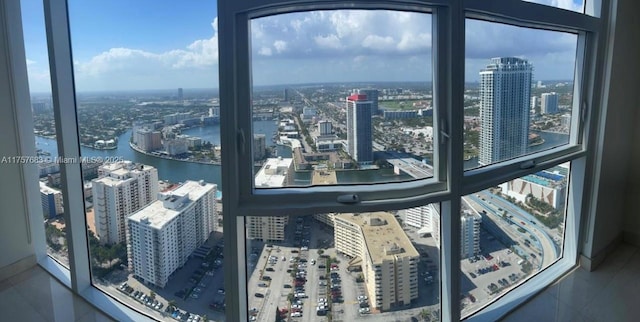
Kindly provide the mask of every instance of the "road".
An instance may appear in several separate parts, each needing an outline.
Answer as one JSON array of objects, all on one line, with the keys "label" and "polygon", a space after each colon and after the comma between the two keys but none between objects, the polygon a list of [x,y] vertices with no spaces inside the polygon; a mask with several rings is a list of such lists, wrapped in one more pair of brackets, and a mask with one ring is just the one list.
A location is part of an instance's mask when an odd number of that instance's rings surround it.
[{"label": "road", "polygon": [[545,227],[535,217],[529,214],[522,209],[512,204],[504,199],[483,190],[476,195],[467,196],[476,204],[480,205],[482,209],[487,210],[487,212],[494,216],[498,222],[502,220],[502,213],[506,210],[508,214],[514,216],[511,219],[514,224],[512,226],[524,229],[527,233],[536,237],[536,241],[532,241],[532,243],[538,243],[542,254],[542,259],[539,263],[540,268],[544,267],[555,261],[558,257],[558,250],[553,240],[549,235],[542,227]]}]

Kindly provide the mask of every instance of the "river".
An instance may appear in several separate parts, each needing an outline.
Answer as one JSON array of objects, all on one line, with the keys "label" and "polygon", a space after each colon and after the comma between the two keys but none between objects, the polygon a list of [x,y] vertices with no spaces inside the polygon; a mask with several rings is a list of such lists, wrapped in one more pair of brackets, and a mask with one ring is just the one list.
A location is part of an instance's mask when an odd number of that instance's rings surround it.
[{"label": "river", "polygon": [[[158,169],[159,179],[174,182],[182,182],[186,180],[202,180],[206,182],[215,183],[221,190],[221,166],[215,165],[177,161],[149,156],[136,152],[130,148],[129,141],[131,134],[131,129],[119,137],[117,149],[111,150],[97,150],[81,146],[81,156],[94,157],[116,157],[153,166]],[[402,181],[412,179],[407,175],[395,175],[392,169],[384,169],[380,170],[352,171],[337,171],[338,183],[377,182]],[[193,128],[182,131],[185,134],[197,136],[216,145],[220,145],[219,124],[210,126]],[[538,146],[532,147],[532,151],[539,151],[563,144],[568,143],[568,135],[554,133],[538,132],[546,142]],[[275,146],[271,139],[276,132],[278,125],[276,121],[254,121],[254,132],[266,134],[267,146]],[[53,156],[57,156],[57,147],[55,139],[44,138],[36,136],[36,148],[49,152]],[[310,172],[300,172],[295,174],[294,180],[296,185],[306,185],[310,183]],[[291,157],[291,151],[288,147],[278,146],[277,150],[278,156]],[[465,168],[477,167],[477,158],[465,162]]]}]

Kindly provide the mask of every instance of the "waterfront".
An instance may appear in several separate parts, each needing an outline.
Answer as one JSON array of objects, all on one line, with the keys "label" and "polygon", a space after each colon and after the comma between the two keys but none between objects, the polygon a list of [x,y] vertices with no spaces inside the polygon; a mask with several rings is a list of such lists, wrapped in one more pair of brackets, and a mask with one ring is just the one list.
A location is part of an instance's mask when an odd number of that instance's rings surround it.
[{"label": "waterfront", "polygon": [[[165,159],[142,154],[135,151],[129,146],[131,131],[130,129],[118,138],[118,145],[116,150],[97,150],[81,146],[81,157],[107,157],[123,159],[150,165],[158,169],[160,179],[172,182],[182,182],[186,180],[201,180],[217,184],[221,190],[221,167],[217,165],[187,162]],[[339,183],[395,181],[412,180],[409,175],[395,175],[392,169],[383,169],[381,170],[351,171],[337,171],[337,178]],[[205,127],[197,127],[185,130],[184,134],[201,137],[204,141],[208,141],[216,145],[220,145],[219,124]],[[544,132],[538,132],[545,141],[545,143],[532,148],[532,152],[548,149],[568,142],[568,136],[563,134]],[[268,146],[275,146],[271,139],[277,130],[278,123],[274,121],[254,121],[254,132],[266,134]],[[36,148],[50,153],[52,157],[57,155],[57,148],[55,139],[44,138],[36,136]],[[310,181],[310,172],[297,172],[294,178],[294,185],[308,185]],[[278,156],[291,157],[291,152],[290,148],[283,146],[277,146]],[[477,167],[477,158],[465,162],[465,169]]]}]

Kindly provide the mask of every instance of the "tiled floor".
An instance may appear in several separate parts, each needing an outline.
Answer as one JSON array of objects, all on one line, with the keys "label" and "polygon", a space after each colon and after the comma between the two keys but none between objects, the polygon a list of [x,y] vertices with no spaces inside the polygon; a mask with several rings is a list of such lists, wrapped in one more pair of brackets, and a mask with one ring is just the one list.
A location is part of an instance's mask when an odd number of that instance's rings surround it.
[{"label": "tiled floor", "polygon": [[0,283],[0,321],[10,321],[31,322],[50,321],[65,322],[80,321],[84,322],[97,321],[114,321],[100,312],[81,298],[77,296],[38,266],[28,270]]},{"label": "tiled floor", "polygon": [[514,322],[529,321],[558,321],[613,322],[640,321],[640,250],[636,247],[626,244],[622,244],[611,254],[606,258],[603,264],[591,273],[579,268],[574,271],[523,305],[506,317],[504,321]]},{"label": "tiled floor", "polygon": [[[619,248],[606,258],[604,263],[594,272],[589,273],[581,269],[577,269],[507,316],[503,321],[546,321],[623,322],[640,320],[640,249],[623,243]],[[94,321],[113,321],[74,294],[38,266],[29,270],[0,283],[0,321],[56,321],[60,322],[79,321],[85,322]]]}]

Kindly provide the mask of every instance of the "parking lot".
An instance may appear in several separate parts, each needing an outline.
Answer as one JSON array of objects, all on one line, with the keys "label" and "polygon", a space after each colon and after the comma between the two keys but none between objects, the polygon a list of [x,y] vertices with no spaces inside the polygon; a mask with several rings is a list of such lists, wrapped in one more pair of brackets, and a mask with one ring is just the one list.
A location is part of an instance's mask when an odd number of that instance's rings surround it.
[{"label": "parking lot", "polygon": [[522,259],[490,235],[487,231],[482,230],[481,237],[481,245],[482,255],[475,258],[465,259],[461,261],[461,272],[462,276],[461,285],[461,292],[465,297],[462,302],[463,308],[463,314],[469,313],[483,306],[497,296],[518,283],[525,276],[518,262]]},{"label": "parking lot", "polygon": [[[212,310],[211,304],[216,301],[224,303],[224,295],[219,292],[223,287],[222,258],[213,265],[199,257],[191,256],[184,266],[175,271],[164,289],[152,285],[148,285],[137,279],[126,271],[117,271],[108,277],[108,282],[103,284],[111,294],[142,311],[146,312],[159,319],[171,319],[171,312],[167,312],[168,304],[174,304],[183,313],[184,319],[179,316],[173,318],[189,321],[189,315],[205,316],[216,321],[224,321],[224,310]],[[219,234],[214,234],[205,245],[221,252],[222,243]],[[147,305],[144,300],[134,296],[137,291],[140,297],[146,295],[153,298],[154,305]],[[132,293],[125,292],[119,288],[124,283],[132,289]]]}]

